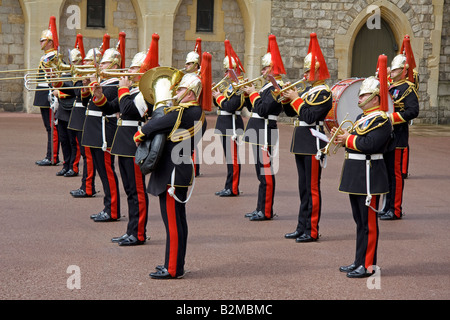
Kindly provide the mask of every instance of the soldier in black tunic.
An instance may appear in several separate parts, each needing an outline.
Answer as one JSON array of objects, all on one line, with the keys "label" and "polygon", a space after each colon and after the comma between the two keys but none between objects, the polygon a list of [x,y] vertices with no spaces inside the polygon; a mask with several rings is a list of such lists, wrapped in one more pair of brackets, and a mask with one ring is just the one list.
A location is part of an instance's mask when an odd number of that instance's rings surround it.
[{"label": "soldier in black tunic", "polygon": [[[340,192],[349,194],[353,217],[356,223],[356,251],[354,263],[340,267],[340,272],[346,272],[348,278],[358,278],[370,276],[374,272],[373,267],[377,262],[378,235],[379,235],[377,214],[380,195],[386,194],[389,190],[387,171],[383,158],[383,154],[386,150],[391,137],[392,125],[386,112],[381,110],[387,110],[387,82],[384,90],[377,79],[370,77],[363,81],[360,88],[358,104],[364,113],[359,115],[351,129],[342,129],[343,134],[337,134],[335,143],[344,145],[346,150],[339,188]],[[332,135],[336,132],[337,128],[332,128]],[[380,76],[380,80],[388,78]],[[380,100],[385,102],[380,105]]]},{"label": "soldier in black tunic", "polygon": [[286,91],[283,95],[290,103],[283,104],[286,115],[298,117],[294,123],[294,130],[291,145],[291,152],[295,154],[295,158],[298,175],[298,187],[300,198],[300,206],[298,216],[298,221],[295,231],[285,234],[285,238],[294,239],[299,243],[317,241],[319,237],[319,223],[321,215],[322,201],[320,181],[326,155],[320,155],[319,150],[325,146],[325,142],[312,135],[310,129],[314,129],[324,134],[323,124],[325,118],[332,107],[332,94],[324,79],[329,79],[329,72],[315,33],[311,33],[310,38],[309,52],[304,61],[304,79],[308,86],[300,96],[295,88]]},{"label": "soldier in black tunic", "polygon": [[[151,114],[153,106],[145,101],[142,94],[139,90],[139,82],[140,76],[138,76],[122,77],[119,82],[118,97],[111,102],[107,102],[101,108],[105,114],[111,114],[119,112],[120,116],[118,120],[117,128],[111,149],[111,154],[118,156],[118,160],[119,168],[124,189],[127,195],[129,221],[127,227],[126,233],[121,236],[112,238],[111,241],[117,243],[121,246],[129,246],[142,245],[147,241],[146,228],[148,217],[148,207],[149,201],[145,183],[145,176],[135,162],[136,146],[133,137],[140,127],[144,125],[148,118]],[[159,36],[155,33],[152,38],[152,42],[148,53],[144,52],[140,52],[135,55],[128,70],[128,73],[143,73],[149,69],[157,66],[158,60],[158,44]],[[100,98],[101,94],[101,86],[94,94]]]},{"label": "soldier in black tunic", "polygon": [[[55,89],[52,93],[58,100],[58,110],[55,117],[58,119],[58,135],[64,159],[63,164],[63,168],[55,174],[58,176],[71,177],[77,176],[79,171],[80,150],[76,135],[76,131],[69,129],[68,125],[73,107],[74,107],[77,96],[76,81],[68,80],[70,81],[62,81],[52,84]],[[82,60],[81,51],[77,48],[75,48],[70,51],[72,65],[75,66],[81,64]],[[61,77],[71,77],[71,73],[66,73]]]},{"label": "soldier in black tunic", "polygon": [[164,108],[164,116],[153,117],[135,134],[134,139],[137,144],[147,139],[152,139],[156,134],[163,133],[167,134],[167,139],[164,144],[162,154],[155,169],[151,174],[148,189],[148,193],[159,197],[161,213],[166,229],[166,248],[164,265],[156,266],[156,272],[149,273],[152,279],[170,279],[182,277],[185,272],[184,268],[188,233],[188,227],[186,217],[186,203],[189,199],[188,187],[192,185],[195,179],[195,173],[192,157],[197,140],[196,135],[203,135],[203,129],[206,125],[204,109],[210,111],[212,106],[202,104],[212,103],[212,97],[210,93],[203,96],[202,88],[207,86],[211,87],[211,55],[205,51],[202,57],[205,63],[200,78],[192,73],[185,74],[179,83],[176,91],[175,102],[172,107],[160,105],[160,99],[155,99],[155,108],[153,115],[160,108]]},{"label": "soldier in black tunic", "polygon": [[39,74],[41,77],[42,82],[38,83],[35,94],[33,105],[40,108],[41,116],[47,132],[47,149],[45,158],[36,162],[37,165],[44,166],[57,165],[59,162],[59,147],[57,127],[55,123],[55,119],[54,110],[50,109],[51,91],[48,82],[44,79],[47,71],[56,70],[59,64],[59,59],[57,50],[58,46],[58,41],[54,16],[50,17],[49,28],[42,32],[40,40],[41,48],[45,54],[41,57],[39,67]]},{"label": "soldier in black tunic", "polygon": [[[109,79],[102,79],[99,84],[95,78],[91,79],[91,87],[90,91],[93,92],[97,86],[102,86],[102,97],[99,99],[92,95],[86,96],[82,95],[84,103],[88,102],[82,138],[82,145],[86,147],[90,147],[94,162],[95,168],[102,182],[104,194],[104,209],[98,213],[90,216],[96,222],[117,221],[120,217],[120,198],[118,180],[115,170],[115,156],[111,154],[110,150],[117,127],[117,118],[116,114],[109,115],[104,114],[101,107],[108,101],[112,101],[118,97],[118,87],[119,79],[114,77]],[[122,57],[118,50],[111,48],[106,50],[100,63],[100,70],[111,69],[117,69],[120,65]]]},{"label": "soldier in black tunic", "polygon": [[269,40],[268,51],[262,58],[262,67],[261,74],[267,82],[258,92],[253,84],[244,87],[243,90],[248,96],[246,103],[247,108],[252,112],[251,117],[248,121],[246,127],[244,134],[244,141],[248,143],[252,146],[256,173],[259,183],[256,209],[252,212],[245,214],[251,221],[256,221],[271,220],[274,214],[273,210],[275,191],[275,173],[273,165],[273,158],[278,150],[278,131],[277,122],[278,116],[282,111],[282,104],[273,98],[272,91],[283,86],[281,75],[286,73],[281,58],[275,36],[269,34]]},{"label": "soldier in black tunic", "polygon": [[415,61],[409,41],[409,37],[406,37],[401,50],[402,53],[396,56],[392,61],[391,65],[390,76],[393,82],[389,87],[389,91],[394,101],[394,112],[389,115],[394,128],[394,139],[391,148],[385,153],[385,160],[389,174],[390,191],[386,198],[386,203],[379,215],[381,220],[394,220],[401,219],[403,215],[403,210],[402,206],[403,202],[404,181],[403,166],[406,161],[407,151],[409,147],[409,122],[417,117],[419,113],[419,108],[417,88],[418,83],[415,83],[414,74]]},{"label": "soldier in black tunic", "polygon": [[[75,131],[78,147],[83,160],[82,176],[80,188],[69,191],[74,198],[94,197],[96,193],[95,182],[96,171],[90,147],[84,146],[81,144],[87,104],[90,96],[90,91],[86,90],[84,91],[80,88],[74,89],[76,96],[76,100],[73,106],[68,126],[69,129]],[[99,50],[90,49],[83,59],[83,65],[92,65],[100,63],[102,56],[101,51]],[[80,87],[84,85],[88,85],[90,81],[77,80],[73,86]]]},{"label": "soldier in black tunic", "polygon": [[[224,188],[214,194],[223,197],[239,196],[239,188],[241,168],[241,164],[239,160],[239,152],[238,143],[239,138],[243,133],[244,125],[243,120],[241,115],[241,111],[245,104],[245,98],[243,92],[234,90],[230,83],[229,86],[221,92],[219,86],[213,92],[214,102],[218,109],[217,111],[218,115],[215,128],[215,133],[221,136],[221,140],[227,167],[227,174]],[[231,46],[229,40],[225,40],[225,57],[223,61],[223,65],[229,79],[226,83],[234,81],[228,72],[235,72],[236,77],[243,78],[241,72],[245,71],[238,57]]]}]

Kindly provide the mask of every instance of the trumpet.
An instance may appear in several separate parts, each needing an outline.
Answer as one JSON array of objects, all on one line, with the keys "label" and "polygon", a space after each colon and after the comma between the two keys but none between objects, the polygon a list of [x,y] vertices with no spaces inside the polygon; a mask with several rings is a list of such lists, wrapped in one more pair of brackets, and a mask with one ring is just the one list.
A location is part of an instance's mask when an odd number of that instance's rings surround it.
[{"label": "trumpet", "polygon": [[286,91],[291,89],[297,86],[297,85],[301,85],[301,86],[298,90],[297,88],[297,92],[301,92],[305,90],[306,88],[306,80],[304,79],[302,79],[298,81],[289,85],[290,86],[285,87],[280,90],[276,90],[272,91],[272,95],[275,101],[280,102],[283,100],[282,93],[286,92]]},{"label": "trumpet", "polygon": [[343,145],[334,143],[335,140],[338,135],[343,133],[342,128],[343,130],[343,126],[346,122],[350,124],[351,125],[344,129],[348,131],[349,132],[351,132],[354,126],[354,124],[351,120],[347,119],[348,113],[347,113],[343,120],[333,135],[332,135],[327,144],[324,148],[320,149],[320,153],[327,155],[330,155],[330,149],[334,144],[333,153],[334,154],[336,154],[337,150]]},{"label": "trumpet", "polygon": [[224,76],[219,82],[212,87],[212,91],[216,90],[217,88],[221,92],[225,91],[228,88],[229,84],[227,79],[228,77],[228,75]]},{"label": "trumpet", "polygon": [[264,77],[263,75],[260,76],[254,79],[244,82],[236,84],[232,84],[234,91],[237,91],[246,86],[248,86],[258,81],[262,84]]}]

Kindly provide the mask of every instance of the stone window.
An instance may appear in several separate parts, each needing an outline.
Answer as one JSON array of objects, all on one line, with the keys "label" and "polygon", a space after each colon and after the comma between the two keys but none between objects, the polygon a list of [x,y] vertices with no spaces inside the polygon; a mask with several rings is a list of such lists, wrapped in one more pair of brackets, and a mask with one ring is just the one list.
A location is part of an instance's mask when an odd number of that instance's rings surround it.
[{"label": "stone window", "polygon": [[86,26],[89,27],[100,28],[104,28],[105,26],[105,0],[87,0],[87,15]]},{"label": "stone window", "polygon": [[213,32],[214,18],[214,0],[198,0],[197,3],[197,15],[196,28],[196,32]]}]

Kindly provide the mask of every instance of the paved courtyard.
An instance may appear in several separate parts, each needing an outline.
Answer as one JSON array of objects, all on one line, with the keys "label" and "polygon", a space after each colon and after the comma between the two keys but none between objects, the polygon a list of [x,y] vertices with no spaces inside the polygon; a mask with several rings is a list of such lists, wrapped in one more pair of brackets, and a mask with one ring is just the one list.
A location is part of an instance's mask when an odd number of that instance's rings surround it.
[{"label": "paved courtyard", "polygon": [[[0,300],[84,300],[88,299],[159,300],[405,300],[448,300],[450,296],[450,195],[450,127],[413,125],[410,142],[411,148],[410,175],[406,181],[404,196],[404,219],[397,221],[379,221],[380,235],[378,251],[379,277],[369,279],[348,279],[337,267],[353,262],[355,246],[355,224],[352,218],[348,196],[337,191],[344,153],[342,149],[330,157],[321,177],[323,209],[320,224],[320,240],[314,243],[300,244],[284,238],[284,234],[295,229],[299,204],[296,169],[293,155],[289,151],[292,129],[289,123],[280,123],[279,169],[276,178],[275,217],[272,221],[250,222],[243,214],[254,210],[256,204],[257,182],[253,164],[243,164],[239,198],[219,198],[213,194],[224,187],[226,166],[218,164],[201,164],[201,176],[196,179],[193,195],[187,206],[189,233],[186,263],[187,273],[183,279],[164,281],[153,280],[147,275],[164,262],[165,230],[160,215],[158,199],[151,195],[147,230],[150,238],[145,245],[134,247],[120,247],[109,240],[126,232],[127,220],[126,196],[121,185],[121,207],[123,216],[119,222],[95,223],[88,217],[102,209],[102,191],[95,198],[77,199],[71,197],[69,191],[80,187],[81,177],[56,177],[61,167],[39,167],[33,163],[45,156],[45,131],[39,114],[0,113],[0,180]],[[215,117],[208,115],[208,128],[214,127]],[[96,179],[97,190],[102,190],[100,179]],[[211,142],[203,141],[204,151]]]}]

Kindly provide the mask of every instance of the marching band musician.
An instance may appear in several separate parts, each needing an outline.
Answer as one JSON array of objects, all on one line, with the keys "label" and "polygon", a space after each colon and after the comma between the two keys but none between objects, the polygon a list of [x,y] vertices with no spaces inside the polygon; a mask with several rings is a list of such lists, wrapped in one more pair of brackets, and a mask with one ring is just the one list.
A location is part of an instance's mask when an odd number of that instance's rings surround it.
[{"label": "marching band musician", "polygon": [[[83,169],[80,189],[70,190],[70,194],[75,198],[93,197],[97,193],[95,189],[95,167],[90,147],[84,146],[81,144],[87,104],[90,94],[89,90],[83,91],[81,89],[75,89],[76,99],[69,121],[68,128],[75,131],[80,152],[83,159]],[[83,65],[90,65],[93,67],[98,64],[99,64],[102,58],[102,52],[109,48],[110,35],[104,34],[103,41],[99,49],[90,49],[84,57],[83,60]],[[81,79],[73,85],[79,87],[89,83],[87,79],[84,83]],[[82,37],[80,37],[79,46],[83,47]],[[82,103],[84,99],[85,104]]]},{"label": "marching band musician", "polygon": [[[244,141],[252,145],[255,162],[256,175],[259,181],[257,204],[256,209],[252,212],[244,215],[252,221],[256,221],[269,220],[273,218],[273,209],[275,190],[275,174],[273,169],[272,154],[274,147],[278,142],[277,119],[282,110],[282,104],[273,98],[272,93],[275,89],[274,85],[282,86],[281,75],[286,74],[279,50],[275,35],[269,35],[268,48],[267,52],[262,58],[262,68],[261,73],[265,80],[273,79],[268,81],[258,93],[253,83],[243,88],[243,90],[248,96],[249,101],[246,102],[247,107],[252,113],[251,117],[248,122],[244,134]],[[272,83],[275,78],[276,84]]]},{"label": "marching band musician", "polygon": [[[239,187],[241,168],[238,152],[238,133],[243,132],[244,126],[241,114],[241,110],[245,103],[244,93],[234,91],[231,85],[224,92],[220,92],[219,87],[212,93],[215,103],[218,107],[218,115],[215,128],[215,133],[221,135],[221,139],[227,166],[227,175],[224,189],[216,192],[215,194],[221,197],[230,197],[239,195]],[[237,55],[234,51],[229,40],[225,40],[225,57],[223,61],[225,72],[229,72],[234,71],[242,80],[241,72],[245,72],[241,62]]]},{"label": "marching band musician", "polygon": [[[104,222],[115,221],[120,218],[120,200],[118,180],[115,170],[115,156],[110,153],[110,150],[117,127],[117,118],[115,114],[111,115],[107,115],[103,113],[101,107],[108,101],[113,101],[118,95],[117,87],[119,82],[117,78],[106,79],[102,78],[99,84],[95,78],[91,78],[90,89],[91,93],[95,92],[96,86],[102,86],[102,97],[98,99],[92,93],[89,97],[82,138],[82,145],[90,147],[94,162],[95,168],[102,182],[104,193],[104,209],[98,213],[90,216],[96,222]],[[110,48],[105,51],[99,66],[101,70],[112,69],[117,69],[121,64],[121,60],[124,59],[124,47],[125,35],[122,31],[119,35],[119,41],[116,49]],[[83,97],[86,102],[87,98]]]},{"label": "marching band musician", "polygon": [[[35,95],[33,105],[40,108],[41,116],[47,132],[47,150],[46,157],[42,160],[36,161],[36,164],[40,166],[47,166],[59,164],[59,143],[58,139],[57,126],[55,125],[54,112],[50,107],[51,94],[50,91],[42,90],[50,86],[44,81],[38,84],[37,88],[41,90],[35,92]],[[41,50],[44,50],[44,55],[41,57],[39,67],[39,73],[43,79],[46,73],[50,69],[54,69],[58,66],[59,60],[57,49],[59,44],[56,26],[56,18],[51,15],[48,29],[42,31],[40,39]]]},{"label": "marching band musician", "polygon": [[[132,246],[144,244],[147,238],[146,233],[146,228],[148,216],[148,207],[149,201],[145,183],[145,176],[139,167],[135,162],[135,157],[137,147],[132,138],[136,132],[147,120],[152,111],[152,106],[147,104],[139,90],[139,84],[140,74],[136,76],[122,77],[119,82],[118,97],[112,101],[107,101],[101,108],[105,114],[120,113],[116,132],[111,149],[111,154],[118,156],[118,160],[119,168],[124,189],[127,195],[129,221],[128,222],[126,233],[121,236],[112,238],[111,241],[117,243],[121,246]],[[158,44],[159,36],[153,33],[151,45],[148,52],[138,52],[134,57],[128,70],[129,73],[142,73],[151,68],[158,66]],[[97,99],[101,99],[102,91],[101,87],[97,87],[94,93]]]},{"label": "marching band musician", "polygon": [[405,161],[404,157],[408,155],[404,151],[409,147],[409,122],[418,116],[419,112],[419,108],[417,88],[414,77],[414,69],[416,65],[410,42],[409,36],[405,36],[401,50],[401,54],[397,55],[392,61],[390,71],[390,77],[393,82],[390,87],[389,91],[394,101],[394,112],[389,115],[394,128],[394,136],[393,147],[385,153],[385,160],[389,175],[390,191],[386,198],[386,203],[379,215],[381,220],[394,220],[401,219],[403,214],[402,208],[404,184],[403,166]]},{"label": "marching band musician", "polygon": [[312,242],[318,240],[319,234],[319,224],[322,206],[322,201],[320,185],[322,170],[323,155],[315,157],[319,150],[325,146],[325,142],[313,136],[310,130],[312,128],[324,134],[323,121],[332,107],[332,94],[324,80],[329,78],[329,72],[315,33],[311,33],[308,53],[304,60],[304,79],[309,84],[300,97],[297,90],[289,89],[283,95],[290,103],[283,104],[287,116],[297,116],[291,144],[291,152],[294,153],[298,174],[298,186],[300,198],[300,205],[296,230],[290,233],[285,234],[285,238],[294,239],[298,242]]},{"label": "marching band musician", "polygon": [[156,134],[164,133],[168,135],[163,147],[162,154],[156,168],[151,174],[148,186],[148,193],[159,197],[161,213],[166,229],[166,248],[164,265],[156,266],[156,272],[149,273],[152,279],[172,279],[182,277],[185,272],[184,268],[188,231],[186,216],[186,203],[189,199],[188,188],[193,182],[195,175],[192,158],[192,153],[194,152],[195,136],[204,134],[202,128],[205,123],[205,115],[203,110],[211,111],[212,95],[203,95],[202,88],[211,85],[211,55],[205,51],[202,58],[204,62],[200,77],[193,73],[186,73],[178,84],[175,97],[176,103],[172,106],[164,107],[164,115],[160,117],[153,117],[134,135],[134,140],[138,145],[147,139],[152,139]]},{"label": "marching band musician", "polygon": [[[339,267],[341,272],[346,272],[348,278],[358,278],[370,276],[374,271],[372,266],[376,266],[377,258],[377,247],[379,235],[377,213],[380,195],[385,194],[389,191],[388,179],[386,166],[383,160],[383,155],[391,139],[392,125],[387,114],[387,74],[386,69],[387,57],[382,54],[379,58],[379,77],[381,82],[372,76],[363,81],[359,90],[358,105],[364,112],[357,117],[356,121],[351,129],[342,129],[342,134],[337,134],[335,142],[344,146],[346,150],[339,188],[339,192],[348,193],[355,222],[357,235],[355,260],[351,265]],[[335,135],[337,128],[333,128],[331,133]]]},{"label": "marching band musician", "polygon": [[[55,89],[52,93],[57,98],[59,103],[56,117],[58,120],[58,135],[64,159],[63,163],[63,167],[56,175],[58,176],[71,177],[78,176],[79,168],[80,153],[76,136],[76,131],[68,129],[68,126],[72,110],[74,106],[77,96],[74,86],[77,81],[73,81],[60,81],[52,84]],[[75,66],[81,64],[84,56],[84,48],[82,53],[79,44],[81,34],[79,34],[76,39],[75,48],[69,51],[70,57],[71,65]],[[70,73],[64,73],[61,78],[70,77]],[[71,89],[64,89],[69,87]]]}]

